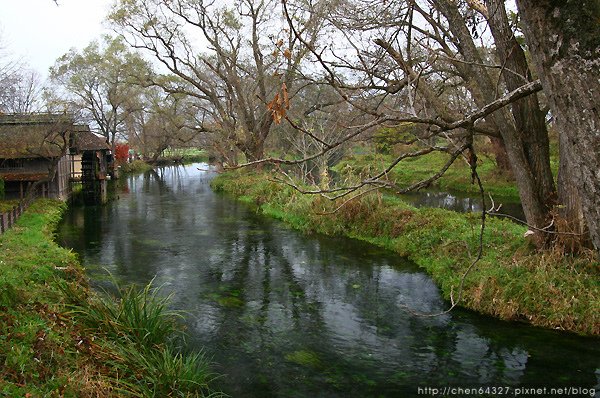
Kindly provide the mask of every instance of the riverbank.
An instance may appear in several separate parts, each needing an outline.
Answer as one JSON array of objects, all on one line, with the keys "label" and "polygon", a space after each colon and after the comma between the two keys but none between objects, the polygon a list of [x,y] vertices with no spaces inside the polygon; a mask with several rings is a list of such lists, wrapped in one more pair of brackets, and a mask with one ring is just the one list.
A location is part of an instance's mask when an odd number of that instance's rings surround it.
[{"label": "riverbank", "polygon": [[0,236],[0,362],[0,392],[5,396],[67,396],[86,397],[127,395],[138,396],[204,396],[210,393],[209,383],[212,377],[207,368],[207,361],[200,355],[185,355],[181,353],[177,342],[181,335],[177,313],[168,310],[166,300],[148,287],[143,290],[131,288],[120,290],[120,300],[94,293],[90,290],[82,269],[74,253],[57,245],[53,240],[53,233],[66,207],[64,203],[48,199],[35,201],[13,228]]},{"label": "riverbank", "polygon": [[137,159],[130,162],[126,162],[119,165],[120,172],[127,174],[139,174],[150,170],[158,166],[162,166],[183,165],[204,162],[208,162],[209,158],[208,154],[205,151],[192,148],[176,150],[166,150],[164,154],[160,157],[153,164],[140,159]]},{"label": "riverbank", "polygon": [[[212,189],[230,194],[245,202],[254,204],[264,214],[284,221],[294,227],[303,231],[345,236],[366,241],[391,250],[410,259],[427,271],[438,285],[446,299],[456,298],[462,275],[472,262],[478,250],[480,214],[461,214],[441,209],[427,208],[417,209],[395,198],[374,194],[353,201],[331,213],[341,202],[333,203],[319,196],[303,195],[289,187],[269,181],[267,175],[242,170],[220,175],[212,181]],[[497,219],[488,219],[484,235],[483,257],[469,274],[465,281],[461,306],[506,320],[525,321],[533,325],[574,332],[585,335],[600,335],[600,276],[598,264],[587,258],[574,258],[557,253],[537,254],[523,237],[526,229],[513,223]]]},{"label": "riverbank", "polygon": [[[407,158],[402,161],[402,167],[396,167],[387,173],[387,178],[402,187],[407,187],[417,182],[428,178],[437,171],[443,168],[451,156],[444,153],[434,152],[429,154],[413,158]],[[393,162],[395,156],[380,154],[355,154],[343,158],[333,169],[340,179],[354,181],[362,180],[380,172]],[[513,176],[507,171],[503,171],[498,168],[493,160],[488,157],[483,157],[478,160],[478,171],[484,187],[487,194],[507,200],[519,201],[519,195]],[[442,191],[455,191],[478,195],[478,187],[471,183],[470,165],[460,159],[451,165],[441,178],[433,182],[430,186]]]}]

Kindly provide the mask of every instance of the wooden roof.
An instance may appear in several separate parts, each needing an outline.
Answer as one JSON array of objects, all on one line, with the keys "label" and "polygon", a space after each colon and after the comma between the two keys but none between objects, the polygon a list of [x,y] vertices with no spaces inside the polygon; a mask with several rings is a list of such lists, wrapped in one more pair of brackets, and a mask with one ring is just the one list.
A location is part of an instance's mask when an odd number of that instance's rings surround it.
[{"label": "wooden roof", "polygon": [[75,131],[74,146],[78,152],[84,151],[95,150],[109,150],[111,149],[107,142],[106,138],[91,132],[89,126],[85,125],[74,125]]},{"label": "wooden roof", "polygon": [[68,149],[70,135],[74,129],[73,118],[63,114],[32,114],[28,115],[0,115],[0,158],[6,159],[25,158],[49,158],[59,156]]}]

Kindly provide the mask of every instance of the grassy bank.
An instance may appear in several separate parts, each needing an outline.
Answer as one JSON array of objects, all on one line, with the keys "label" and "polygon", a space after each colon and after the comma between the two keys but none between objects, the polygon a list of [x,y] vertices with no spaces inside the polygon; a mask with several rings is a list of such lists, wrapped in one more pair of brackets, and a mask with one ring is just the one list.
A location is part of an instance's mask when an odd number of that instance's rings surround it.
[{"label": "grassy bank", "polygon": [[[442,168],[449,159],[449,154],[435,152],[427,155],[414,158],[408,158],[404,160],[388,174],[388,178],[401,187],[408,187],[414,183],[428,178]],[[363,179],[381,172],[393,161],[394,156],[379,154],[356,154],[343,159],[334,169],[342,179],[351,178],[358,178]],[[478,161],[478,171],[486,192],[496,197],[518,201],[519,194],[512,176],[508,173],[499,171],[492,159],[488,157],[481,157]],[[445,173],[443,177],[433,183],[432,186],[442,190],[458,191],[473,194],[478,194],[478,186],[471,184],[470,167],[463,159],[458,159]]]},{"label": "grassy bank", "polygon": [[[282,220],[303,231],[346,236],[367,241],[394,251],[409,258],[425,269],[437,283],[446,299],[456,295],[461,276],[470,264],[477,251],[480,225],[480,214],[461,214],[441,209],[424,208],[416,209],[395,198],[373,194],[351,202],[333,214],[324,214],[336,208],[341,202],[333,203],[319,196],[302,195],[291,188],[269,181],[266,174],[252,173],[244,170],[221,175],[211,182],[215,190],[229,193],[244,201],[254,204],[265,214]],[[570,258],[557,253],[537,254],[523,238],[524,228],[510,222],[497,219],[488,219],[484,237],[484,256],[466,279],[462,306],[506,320],[523,320],[539,326],[562,329],[589,335],[600,335],[600,278],[599,265],[586,258]]]},{"label": "grassy bank", "polygon": [[121,173],[130,174],[139,174],[150,170],[154,167],[147,163],[142,160],[135,160],[133,161],[124,163],[119,165],[119,169]]},{"label": "grassy bank", "polygon": [[91,293],[75,255],[70,251],[59,247],[53,240],[53,231],[65,207],[63,203],[51,200],[38,200],[30,207],[13,228],[0,237],[0,395],[14,397],[64,396],[69,397],[140,396],[161,396],[196,397],[209,395],[210,374],[206,367],[206,360],[200,356],[188,356],[181,354],[177,344],[180,337],[178,315],[166,309],[166,301],[148,287],[142,291],[134,288],[120,289],[120,299]]},{"label": "grassy bank", "polygon": [[135,160],[131,162],[127,162],[119,165],[121,173],[129,174],[138,174],[146,172],[156,166],[167,166],[181,164],[187,164],[203,162],[208,162],[209,157],[206,151],[193,148],[187,148],[189,149],[166,150],[162,156],[153,164],[148,163],[143,160]]},{"label": "grassy bank", "polygon": [[175,163],[182,164],[188,164],[202,162],[208,162],[209,158],[207,151],[201,149],[195,148],[180,148],[178,149],[169,149],[165,150],[160,158],[158,164],[166,165]]}]

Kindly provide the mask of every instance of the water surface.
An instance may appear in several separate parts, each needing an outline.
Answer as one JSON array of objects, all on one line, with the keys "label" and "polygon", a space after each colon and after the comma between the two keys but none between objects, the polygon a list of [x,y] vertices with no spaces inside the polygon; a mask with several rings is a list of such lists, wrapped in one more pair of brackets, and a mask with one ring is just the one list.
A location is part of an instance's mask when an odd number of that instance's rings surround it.
[{"label": "water surface", "polygon": [[194,166],[164,169],[123,180],[116,200],[103,207],[71,207],[59,229],[59,242],[77,251],[95,285],[106,285],[106,269],[123,282],[145,284],[155,277],[166,293],[173,292],[173,307],[187,311],[188,347],[194,351],[203,347],[215,362],[214,371],[225,374],[218,386],[234,397],[417,397],[417,387],[462,386],[576,386],[600,389],[600,340],[499,321],[462,310],[436,318],[414,316],[410,311],[437,312],[447,307],[433,281],[416,267],[393,253],[353,240],[301,234],[276,221],[258,215],[251,207],[212,192],[208,184],[212,175]]}]

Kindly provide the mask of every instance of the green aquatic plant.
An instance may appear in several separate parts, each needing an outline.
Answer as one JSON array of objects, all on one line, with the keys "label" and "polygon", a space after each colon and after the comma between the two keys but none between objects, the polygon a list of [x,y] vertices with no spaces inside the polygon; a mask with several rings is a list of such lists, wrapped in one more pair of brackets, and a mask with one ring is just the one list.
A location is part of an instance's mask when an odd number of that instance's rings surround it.
[{"label": "green aquatic plant", "polygon": [[285,355],[285,359],[290,362],[303,366],[313,368],[319,368],[323,365],[317,353],[307,350],[298,350]]}]

